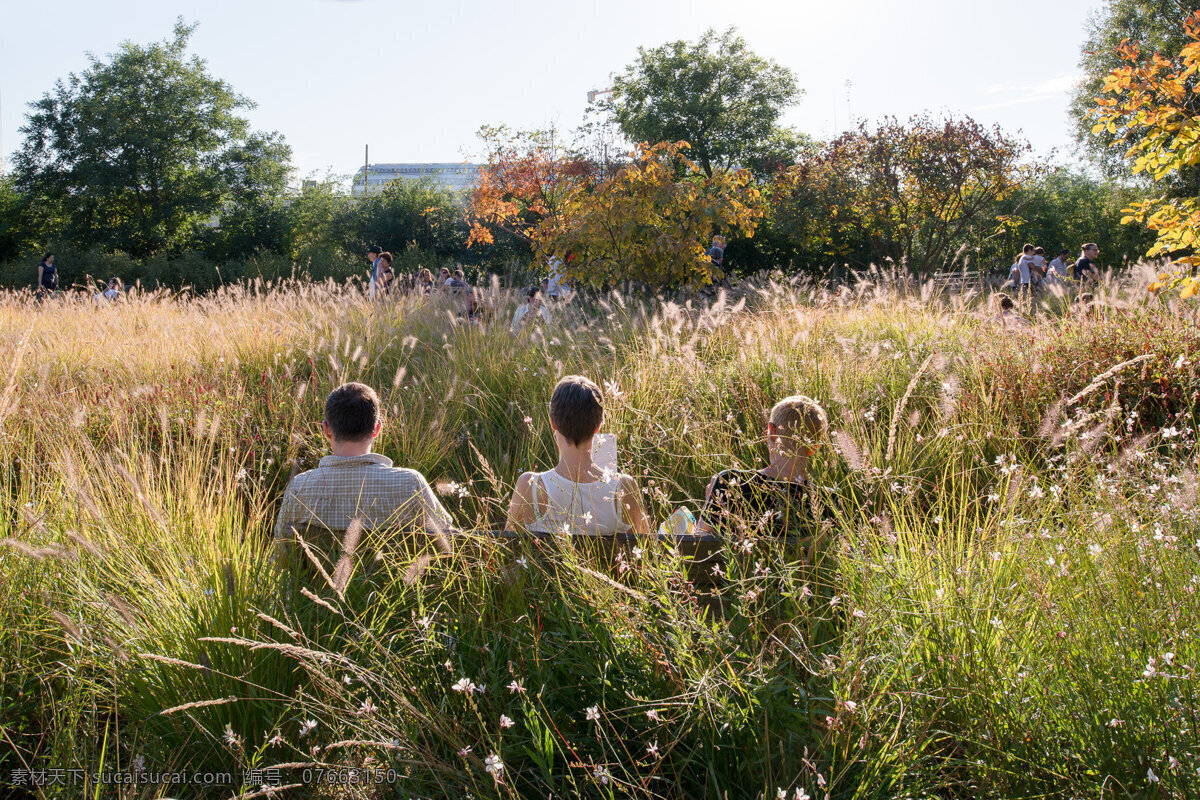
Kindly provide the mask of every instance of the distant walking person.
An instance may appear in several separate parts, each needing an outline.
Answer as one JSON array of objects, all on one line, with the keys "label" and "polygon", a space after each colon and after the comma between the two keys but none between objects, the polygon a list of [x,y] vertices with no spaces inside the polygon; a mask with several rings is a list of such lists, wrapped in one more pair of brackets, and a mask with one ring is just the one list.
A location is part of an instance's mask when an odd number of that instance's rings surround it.
[{"label": "distant walking person", "polygon": [[1080,258],[1075,263],[1073,270],[1073,277],[1082,284],[1088,282],[1095,282],[1098,278],[1098,271],[1093,261],[1100,255],[1098,245],[1094,243],[1085,243],[1082,249]]},{"label": "distant walking person", "polygon": [[367,257],[371,264],[371,269],[369,281],[368,297],[373,300],[376,295],[380,274],[383,264],[381,256],[383,252],[381,248],[377,246],[372,246],[367,251]]},{"label": "distant walking person", "polygon": [[707,250],[705,254],[710,260],[710,271],[713,273],[722,272],[725,244],[725,238],[720,236],[714,236],[712,242],[712,246]]},{"label": "distant walking person", "polygon": [[40,297],[53,293],[58,287],[58,277],[57,268],[55,264],[55,255],[52,253],[46,253],[38,267],[37,288],[37,294]]},{"label": "distant walking person", "polygon": [[386,251],[379,254],[380,265],[376,282],[376,296],[383,297],[387,295],[392,291],[395,278],[395,274],[392,267],[392,262],[393,258],[391,253]]},{"label": "distant walking person", "polygon": [[1017,265],[1019,273],[1020,289],[1023,293],[1028,291],[1030,286],[1034,259],[1035,247],[1031,244],[1025,244],[1022,253],[1018,258]]}]

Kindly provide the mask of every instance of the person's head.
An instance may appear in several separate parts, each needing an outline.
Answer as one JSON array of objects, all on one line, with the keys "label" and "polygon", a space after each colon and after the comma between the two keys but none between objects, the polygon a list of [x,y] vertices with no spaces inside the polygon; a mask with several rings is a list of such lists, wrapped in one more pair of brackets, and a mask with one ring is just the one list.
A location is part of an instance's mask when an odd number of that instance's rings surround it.
[{"label": "person's head", "polygon": [[453,273],[453,278],[460,281],[464,280],[465,276],[463,270],[459,269],[455,269]]},{"label": "person's head", "polygon": [[440,271],[440,277],[444,279],[448,279],[451,275],[450,270],[446,267],[442,267]]},{"label": "person's head", "polygon": [[527,292],[527,303],[530,307],[535,308],[539,307],[542,302],[542,292],[541,288],[535,286],[529,288]]},{"label": "person's head", "polygon": [[367,256],[369,260],[373,263],[377,260],[383,251],[380,247],[376,246],[370,246],[367,251]]},{"label": "person's head", "polygon": [[333,390],[326,400],[323,427],[326,436],[333,445],[350,444],[369,444],[379,433],[381,426],[381,405],[379,397],[373,388],[358,382],[351,382],[342,385]]},{"label": "person's head", "polygon": [[379,259],[383,262],[385,266],[390,268],[392,264],[393,260],[393,256],[390,252],[384,251],[379,254]]},{"label": "person's head", "polygon": [[1034,245],[1026,243],[1023,247],[1023,255],[1030,255],[1034,254],[1035,250]]},{"label": "person's head", "polygon": [[1045,252],[1044,248],[1039,246],[1034,249],[1034,254],[1040,256],[1044,256]]},{"label": "person's head", "polygon": [[110,289],[120,290],[122,287],[122,281],[118,277],[114,276],[109,279],[107,286]]},{"label": "person's head", "polygon": [[49,252],[44,255],[42,262],[44,264],[53,264],[55,257],[54,253]]},{"label": "person's head", "polygon": [[1070,256],[1071,252],[1069,249],[1062,249],[1058,255],[1060,259]]},{"label": "person's head", "polygon": [[599,387],[587,377],[572,374],[560,380],[553,391],[550,403],[550,419],[552,427],[565,442],[575,447],[580,447],[591,442],[603,422],[604,412],[603,396]]},{"label": "person's head", "polygon": [[776,403],[769,415],[766,436],[772,461],[778,458],[808,458],[828,435],[828,424],[825,412],[815,400],[803,395],[792,395]]},{"label": "person's head", "polygon": [[1082,248],[1082,255],[1090,259],[1099,256],[1099,249],[1097,243],[1085,243]]},{"label": "person's head", "polygon": [[997,294],[997,302],[1001,312],[1008,312],[1014,310],[1015,306],[1014,302],[1011,297],[1004,293]]},{"label": "person's head", "polygon": [[432,282],[433,278],[431,271],[426,268],[421,268],[417,274],[417,279],[420,281],[425,283]]}]

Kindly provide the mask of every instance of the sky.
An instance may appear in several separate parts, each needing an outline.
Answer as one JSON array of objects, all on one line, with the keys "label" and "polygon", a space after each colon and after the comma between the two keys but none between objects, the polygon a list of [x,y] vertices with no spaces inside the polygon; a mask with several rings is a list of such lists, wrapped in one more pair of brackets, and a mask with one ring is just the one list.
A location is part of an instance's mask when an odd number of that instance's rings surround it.
[{"label": "sky", "polygon": [[781,120],[817,138],[826,138],[864,119],[920,113],[966,114],[1027,139],[1038,153],[1068,164],[1076,160],[1069,106],[1088,15],[1103,0],[736,0],[280,0],[127,0],[102,4],[92,0],[4,1],[0,25],[0,147],[6,170],[20,145],[27,104],[51,90],[56,80],[88,67],[88,52],[103,58],[126,40],[142,43],[169,38],[177,16],[198,24],[190,51],[206,60],[209,71],[258,105],[246,114],[255,128],[279,131],[293,148],[294,178],[347,176],[362,165],[367,144],[372,162],[453,162],[479,158],[478,128],[486,124],[570,130],[582,122],[589,89],[603,89],[636,58],[638,49],[735,26],[751,49],[792,69],[805,95]]}]

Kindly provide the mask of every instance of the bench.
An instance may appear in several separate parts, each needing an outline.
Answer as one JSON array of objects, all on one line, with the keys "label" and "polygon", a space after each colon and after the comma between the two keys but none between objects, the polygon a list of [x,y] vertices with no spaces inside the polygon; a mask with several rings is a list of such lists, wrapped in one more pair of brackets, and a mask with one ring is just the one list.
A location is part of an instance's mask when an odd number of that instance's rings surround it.
[{"label": "bench", "polygon": [[[448,556],[459,549],[464,534],[500,543],[515,558],[527,553],[540,558],[551,551],[550,542],[563,541],[563,537],[548,533],[505,530],[471,530],[441,535],[420,531],[397,533],[381,537],[381,531],[360,530],[355,534],[349,559],[344,559],[343,546],[348,537],[346,531],[334,531],[319,525],[308,525],[296,530],[304,545],[293,539],[276,540],[277,560],[284,569],[301,569],[311,573],[322,572],[330,582],[343,586],[353,567],[362,565],[365,555],[369,559],[363,568],[372,572],[380,557],[386,558],[389,551],[408,561],[415,561],[424,556]],[[725,566],[724,550],[726,542],[719,536],[703,533],[665,534],[654,532],[645,536],[634,533],[624,533],[607,536],[568,535],[565,540],[586,558],[605,571],[620,575],[620,561],[631,562],[634,547],[665,546],[677,550],[684,560],[688,578],[697,586],[710,587],[718,583]]]}]

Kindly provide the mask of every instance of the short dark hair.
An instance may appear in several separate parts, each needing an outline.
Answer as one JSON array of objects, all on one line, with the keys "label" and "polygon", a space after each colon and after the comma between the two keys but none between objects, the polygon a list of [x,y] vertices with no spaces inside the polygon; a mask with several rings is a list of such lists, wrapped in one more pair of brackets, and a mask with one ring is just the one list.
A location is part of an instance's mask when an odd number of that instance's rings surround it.
[{"label": "short dark hair", "polygon": [[384,251],[379,254],[379,258],[385,261],[389,267],[393,261],[393,257],[391,253]]},{"label": "short dark hair", "polygon": [[381,247],[377,246],[370,246],[367,251],[368,254],[373,254],[378,255],[382,253]]},{"label": "short dark hair", "polygon": [[464,272],[460,269],[456,269],[452,274],[454,278],[460,279],[460,280],[464,278]]},{"label": "short dark hair", "polygon": [[1023,246],[1022,252],[1025,253],[1036,250],[1033,245],[1028,243]]},{"label": "short dark hair", "polygon": [[1014,307],[1014,303],[1011,297],[1006,294],[1001,293],[999,296],[999,305],[1002,311],[1012,310]]},{"label": "short dark hair", "polygon": [[568,441],[577,446],[590,439],[596,434],[603,420],[604,410],[603,396],[599,387],[592,380],[580,375],[569,375],[560,380],[554,389],[550,403],[550,417],[557,431],[563,435]]},{"label": "short dark hair", "polygon": [[1059,256],[1068,255],[1072,252],[1068,249],[1063,249],[1059,252]]},{"label": "short dark hair", "polygon": [[327,398],[325,406],[325,421],[329,424],[335,438],[341,441],[359,442],[370,437],[379,421],[381,405],[379,395],[370,387],[360,382],[351,382],[342,385],[333,390]]},{"label": "short dark hair", "polygon": [[1036,247],[1034,251],[1036,255],[1044,255],[1045,251],[1044,252],[1044,248],[1039,246],[1040,247]]},{"label": "short dark hair", "polygon": [[527,299],[532,299],[536,296],[541,293],[541,288],[537,286],[533,286],[528,288],[527,293]]},{"label": "short dark hair", "polygon": [[47,260],[55,255],[53,252],[47,252],[43,257],[42,261],[43,263],[47,261]]}]

